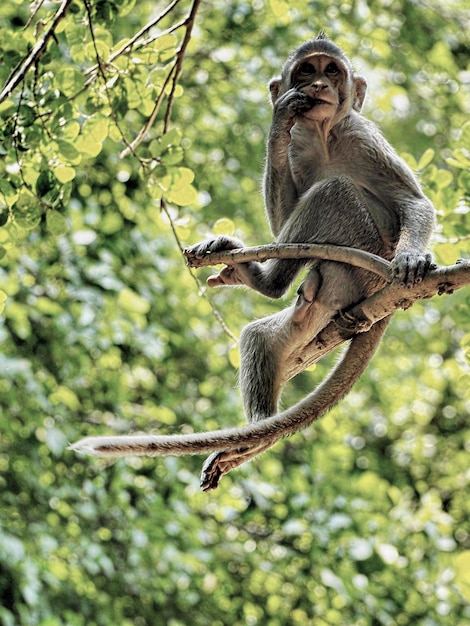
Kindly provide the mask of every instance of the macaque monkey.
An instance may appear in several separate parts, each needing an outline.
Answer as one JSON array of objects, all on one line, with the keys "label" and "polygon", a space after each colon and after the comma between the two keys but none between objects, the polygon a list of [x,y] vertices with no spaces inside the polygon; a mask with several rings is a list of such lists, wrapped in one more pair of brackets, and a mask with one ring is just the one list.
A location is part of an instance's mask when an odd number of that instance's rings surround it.
[{"label": "macaque monkey", "polygon": [[[273,107],[273,118],[267,143],[264,192],[267,217],[277,243],[320,243],[353,247],[378,255],[391,262],[394,279],[407,286],[420,282],[432,264],[431,255],[425,252],[434,224],[434,210],[413,174],[375,127],[360,114],[366,91],[366,80],[355,73],[346,54],[321,33],[317,38],[302,45],[289,56],[279,77],[273,78],[269,85]],[[212,452],[203,466],[201,485],[203,490],[215,489],[223,475],[272,446],[281,437],[296,432],[321,416],[348,392],[368,364],[388,323],[389,317],[371,326],[366,320],[354,320],[347,310],[385,285],[384,279],[373,273],[347,264],[317,259],[271,259],[265,263],[252,262],[234,263],[208,279],[208,286],[245,285],[271,298],[282,297],[303,267],[308,270],[294,303],[283,311],[249,324],[243,329],[240,339],[240,387],[249,424],[245,427],[190,435],[153,436],[92,437],[76,443],[74,449],[100,456],[183,454]],[[295,406],[278,413],[278,403],[287,365],[307,345],[319,340],[319,334],[338,313],[353,339],[342,359],[318,388]],[[221,251],[244,247],[243,241],[220,235],[187,248],[184,253],[190,259]]]}]

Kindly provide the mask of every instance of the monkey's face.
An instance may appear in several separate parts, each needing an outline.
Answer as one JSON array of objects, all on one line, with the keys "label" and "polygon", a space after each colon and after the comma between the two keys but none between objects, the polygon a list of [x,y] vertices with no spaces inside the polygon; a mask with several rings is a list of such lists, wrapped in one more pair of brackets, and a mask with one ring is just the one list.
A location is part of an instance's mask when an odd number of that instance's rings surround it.
[{"label": "monkey's face", "polygon": [[311,98],[312,104],[311,108],[298,115],[303,119],[322,124],[326,122],[330,128],[353,110],[360,111],[364,100],[367,85],[365,80],[360,76],[354,75],[349,59],[339,50],[338,55],[331,54],[322,49],[325,44],[324,40],[318,40],[320,49],[315,50],[315,41],[306,53],[298,54],[302,47],[293,56],[292,61],[285,64],[281,77],[274,78],[270,83],[271,96],[273,103],[283,94],[292,89],[303,92]]},{"label": "monkey's face", "polygon": [[345,94],[350,83],[348,70],[340,60],[323,53],[313,53],[298,61],[292,68],[290,78],[291,86],[309,96],[312,100],[313,105],[311,109],[303,113],[304,117],[313,121],[322,122],[328,120],[332,120],[338,116],[346,99]]}]

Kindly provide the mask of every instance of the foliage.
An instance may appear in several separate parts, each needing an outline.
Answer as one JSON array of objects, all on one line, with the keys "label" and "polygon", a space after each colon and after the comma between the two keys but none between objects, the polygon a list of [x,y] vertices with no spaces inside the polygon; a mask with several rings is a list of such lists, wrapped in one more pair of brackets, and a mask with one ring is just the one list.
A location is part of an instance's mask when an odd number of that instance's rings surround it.
[{"label": "foliage", "polygon": [[[265,624],[462,626],[470,620],[470,544],[468,478],[470,389],[468,290],[420,304],[396,316],[375,359],[350,396],[316,426],[281,444],[258,460],[224,479],[219,491],[209,495],[198,492],[199,458],[129,459],[112,465],[75,456],[66,445],[84,435],[145,430],[176,432],[242,423],[242,408],[235,385],[237,353],[216,312],[237,335],[243,323],[283,306],[239,290],[217,292],[212,304],[185,265],[178,244],[195,242],[209,231],[235,231],[254,245],[270,241],[258,188],[270,111],[265,85],[290,49],[322,28],[351,54],[371,85],[366,112],[414,166],[440,215],[433,247],[439,264],[469,255],[470,128],[468,124],[469,14],[464,1],[418,3],[405,0],[329,3],[322,1],[180,2],[164,3],[96,0],[30,3],[17,0],[0,4],[1,84],[20,76],[12,92],[0,94],[0,299],[1,379],[0,624],[55,626]],[[329,362],[297,377],[284,396],[285,405],[299,398],[326,374]],[[33,53],[62,6],[64,13],[36,58]],[[21,76],[25,58],[34,60]]]}]

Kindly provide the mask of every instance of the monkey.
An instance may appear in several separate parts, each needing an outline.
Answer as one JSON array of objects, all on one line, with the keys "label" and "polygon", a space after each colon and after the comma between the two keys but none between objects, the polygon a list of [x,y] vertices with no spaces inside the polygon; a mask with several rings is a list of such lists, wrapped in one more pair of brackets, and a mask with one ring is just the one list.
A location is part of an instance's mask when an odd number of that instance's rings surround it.
[{"label": "monkey", "polygon": [[[385,139],[377,127],[361,114],[367,87],[366,79],[355,73],[347,55],[322,32],[317,37],[302,44],[286,60],[279,75],[269,82],[273,114],[267,141],[263,188],[267,220],[277,243],[316,243],[349,246],[373,253],[391,262],[393,280],[410,287],[420,282],[433,265],[431,254],[426,251],[434,225],[434,207],[424,194],[414,174]],[[265,451],[282,437],[298,431],[319,418],[347,394],[364,370],[375,352],[391,316],[372,325],[351,315],[351,308],[384,286],[386,280],[376,274],[348,264],[318,259],[270,259],[264,263],[254,261],[233,263],[207,279],[208,287],[246,286],[270,298],[282,298],[303,268],[306,275],[292,304],[278,313],[249,323],[241,332],[239,382],[248,425],[238,428],[186,435],[150,436],[89,437],[72,446],[76,450],[100,456],[107,456],[211,453],[203,465],[200,487],[205,491],[216,489],[223,475]],[[341,359],[322,383],[304,399],[280,413],[278,406],[287,366],[306,346],[321,340],[321,333],[333,319],[337,319],[351,340]],[[207,254],[244,247],[242,240],[223,235],[209,238],[185,249],[187,259],[198,259]]]}]

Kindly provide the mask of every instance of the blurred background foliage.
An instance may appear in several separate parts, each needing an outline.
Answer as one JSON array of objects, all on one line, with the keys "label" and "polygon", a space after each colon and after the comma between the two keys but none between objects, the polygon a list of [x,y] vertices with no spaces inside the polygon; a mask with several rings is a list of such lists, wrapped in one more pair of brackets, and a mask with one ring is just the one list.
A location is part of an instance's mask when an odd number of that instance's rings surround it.
[{"label": "blurred background foliage", "polygon": [[[470,254],[469,8],[466,1],[361,0],[293,2],[284,0],[173,2],[165,18],[155,20],[168,6],[154,1],[75,0],[61,4],[66,10],[44,49],[10,94],[0,95],[0,343],[0,484],[0,624],[52,626],[248,625],[463,626],[470,622],[470,500],[469,496],[470,326],[468,288],[397,314],[373,362],[349,397],[320,422],[225,478],[217,492],[203,495],[197,487],[201,458],[128,459],[113,464],[75,456],[66,445],[85,435],[129,431],[188,432],[244,422],[236,381],[237,349],[215,313],[219,312],[235,336],[248,321],[286,306],[251,293],[226,289],[207,295],[187,269],[179,248],[214,232],[236,232],[252,245],[270,241],[260,190],[265,139],[271,116],[266,84],[293,48],[323,29],[353,57],[356,69],[367,77],[370,86],[365,111],[417,171],[438,212],[439,225],[432,244],[437,261],[445,265]],[[59,3],[12,0],[0,4],[0,82],[6,85],[53,22]],[[326,375],[330,360],[294,380],[283,398],[286,406],[301,397]],[[188,33],[188,14],[198,10],[179,78],[172,88],[177,51]],[[119,156],[139,135],[160,96],[164,96],[153,126],[125,158]],[[126,43],[141,31],[130,50]]]}]

